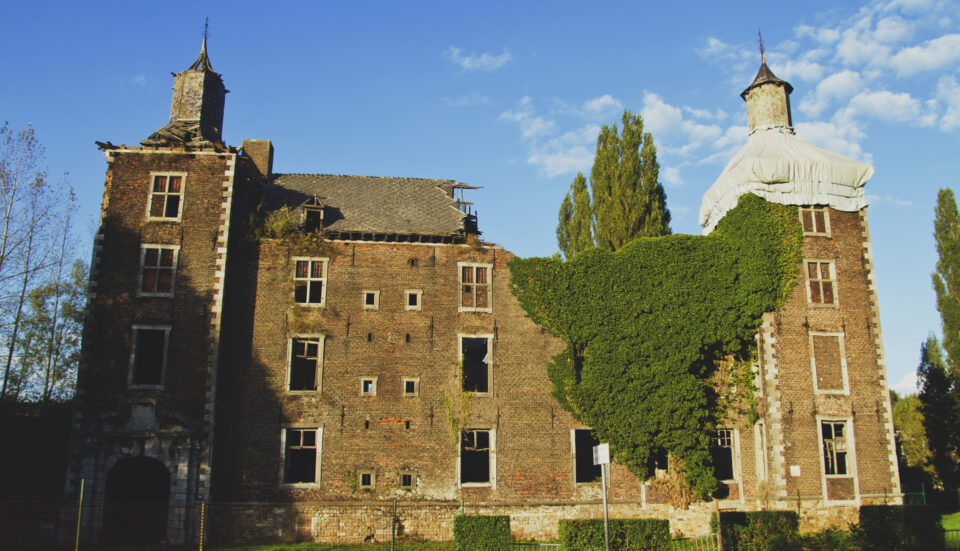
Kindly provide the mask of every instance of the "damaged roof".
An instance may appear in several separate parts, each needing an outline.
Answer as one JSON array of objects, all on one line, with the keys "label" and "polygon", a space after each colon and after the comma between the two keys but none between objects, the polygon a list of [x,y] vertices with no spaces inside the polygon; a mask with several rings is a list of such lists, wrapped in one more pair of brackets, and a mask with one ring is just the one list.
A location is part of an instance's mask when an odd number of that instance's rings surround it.
[{"label": "damaged roof", "polygon": [[331,231],[395,234],[447,235],[462,234],[467,228],[469,216],[458,208],[452,191],[457,188],[476,189],[451,180],[312,174],[275,174],[263,193],[263,208],[272,211],[285,205],[297,209],[315,197],[324,205],[324,228]]}]

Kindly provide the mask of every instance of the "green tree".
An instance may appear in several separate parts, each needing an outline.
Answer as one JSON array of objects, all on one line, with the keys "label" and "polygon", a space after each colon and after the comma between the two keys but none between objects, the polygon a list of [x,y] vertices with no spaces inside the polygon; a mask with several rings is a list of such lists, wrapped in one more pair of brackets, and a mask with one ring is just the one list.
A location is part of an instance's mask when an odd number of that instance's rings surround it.
[{"label": "green tree", "polygon": [[958,471],[960,460],[960,403],[957,385],[943,357],[943,351],[936,337],[930,336],[921,348],[921,360],[918,369],[918,378],[922,389],[919,395],[920,407],[929,448],[931,454],[930,461],[941,483],[949,487],[955,487],[958,482]]},{"label": "green tree", "polygon": [[[666,194],[659,180],[659,167],[652,135],[643,130],[642,116],[625,111],[622,118],[623,130],[619,132],[616,124],[603,126],[597,138],[597,150],[590,176],[590,194],[586,190],[584,174],[578,173],[561,206],[557,231],[559,248],[568,259],[594,245],[614,252],[637,237],[655,237],[670,234],[670,213],[666,206]],[[588,219],[590,228],[585,227]]]},{"label": "green tree", "polygon": [[898,399],[895,392],[891,392],[893,407],[893,417],[900,462],[901,478],[905,480],[909,477],[913,481],[929,480],[935,475],[933,467],[930,461],[932,456],[928,444],[922,411],[922,403],[916,393]]}]

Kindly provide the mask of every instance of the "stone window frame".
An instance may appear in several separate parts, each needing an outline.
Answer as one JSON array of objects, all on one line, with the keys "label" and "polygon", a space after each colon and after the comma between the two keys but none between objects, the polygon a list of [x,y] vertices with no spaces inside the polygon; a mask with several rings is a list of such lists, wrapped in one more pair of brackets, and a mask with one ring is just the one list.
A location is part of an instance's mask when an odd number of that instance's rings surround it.
[{"label": "stone window frame", "polygon": [[[848,368],[845,349],[845,334],[841,332],[810,331],[808,334],[809,350],[813,382],[814,394],[850,395]],[[839,390],[819,389],[814,346],[814,336],[838,337],[839,352],[841,359],[841,376],[843,384],[843,388]]]},{"label": "stone window frame", "polygon": [[[146,220],[157,221],[179,222],[182,220],[185,192],[188,174],[187,172],[179,172],[151,171],[148,186],[149,193],[146,208]],[[166,216],[153,216],[151,213],[155,195],[162,196],[164,202],[163,211],[166,212],[167,208],[167,198],[173,196],[178,196],[178,208],[176,217]],[[178,193],[172,193],[169,190],[169,181],[171,177],[180,177],[180,188]],[[166,178],[165,187],[165,191],[159,192],[155,190],[157,178]]]},{"label": "stone window frame", "polygon": [[[325,299],[328,287],[329,275],[329,258],[322,257],[296,256],[291,258],[293,265],[294,273],[292,277],[293,281],[294,302],[297,306],[304,307],[325,307]],[[296,292],[297,282],[306,282],[307,288],[307,298],[310,299],[310,282],[317,281],[322,282],[320,302],[299,302],[296,298]],[[307,277],[297,277],[297,262],[308,262],[308,273]],[[322,265],[322,276],[318,277],[311,277],[313,262],[320,262]]]},{"label": "stone window frame", "polygon": [[[359,378],[359,396],[364,397],[377,397],[378,377],[376,376],[365,376]],[[371,382],[372,389],[369,393],[364,391],[365,382]]]},{"label": "stone window frame", "polygon": [[[173,245],[146,243],[142,243],[141,245],[137,291],[137,297],[174,297],[175,283],[178,266],[180,245]],[[169,292],[147,292],[143,291],[144,272],[147,268],[156,270],[158,275],[164,269],[169,269],[171,273],[170,280],[170,288]],[[172,265],[168,268],[163,267],[159,265],[163,250],[173,250]],[[149,249],[158,249],[157,265],[148,267],[145,263],[147,253]]]},{"label": "stone window frame", "polygon": [[[423,291],[420,289],[408,289],[404,291],[404,310],[409,311],[422,311],[422,297]],[[410,300],[411,296],[416,296],[416,305],[411,305]]]},{"label": "stone window frame", "polygon": [[[170,333],[172,329],[172,325],[140,324],[133,324],[131,327],[131,337],[130,354],[128,371],[127,388],[134,389],[156,389],[161,390],[165,388],[166,373],[169,356]],[[164,332],[163,357],[161,361],[160,378],[160,384],[140,384],[134,383],[136,369],[137,339],[139,330],[159,330]]]},{"label": "stone window frame", "polygon": [[489,456],[488,460],[489,478],[488,482],[462,482],[462,477],[461,473],[462,465],[461,445],[458,441],[457,452],[457,463],[456,476],[458,488],[468,488],[475,487],[496,489],[497,485],[496,466],[496,437],[497,429],[492,427],[471,426],[461,430],[459,434],[461,439],[464,432],[479,431],[484,431],[489,433]]},{"label": "stone window frame", "polygon": [[[361,490],[373,491],[376,489],[377,475],[376,470],[370,469],[361,469],[357,471],[357,487]],[[369,484],[364,484],[364,476],[369,476]]]},{"label": "stone window frame", "polygon": [[[281,425],[279,480],[282,487],[318,487],[321,482],[321,463],[323,439],[323,426],[315,424],[295,423],[287,423]],[[313,482],[285,482],[286,458],[287,447],[286,442],[288,430],[311,430],[315,432],[316,453],[315,460],[315,474]]]},{"label": "stone window frame", "polygon": [[[493,307],[492,279],[493,271],[493,263],[468,262],[457,262],[458,301],[458,312],[481,312],[492,313]],[[464,288],[469,286],[473,299],[473,304],[476,305],[477,288],[481,285],[487,286],[487,306],[482,308],[474,306],[464,306]],[[482,284],[476,282],[476,274],[478,268],[484,268],[487,272],[487,281]],[[464,268],[472,268],[474,281],[470,282],[464,283],[463,278]]]},{"label": "stone window frame", "polygon": [[492,396],[494,387],[494,333],[480,333],[476,334],[466,333],[457,333],[458,370],[462,372],[463,366],[463,338],[484,338],[488,340],[487,349],[487,392],[471,391],[474,396]]},{"label": "stone window frame", "polygon": [[[822,494],[824,502],[833,505],[859,504],[860,500],[859,482],[857,472],[856,449],[854,431],[853,417],[815,415],[819,457]],[[826,474],[827,468],[823,432],[823,423],[843,423],[845,427],[846,460],[847,474]],[[827,479],[853,479],[854,499],[850,500],[830,500],[827,491]]]},{"label": "stone window frame", "polygon": [[[583,482],[577,481],[577,461],[579,457],[577,453],[576,438],[577,431],[594,431],[594,429],[584,426],[578,425],[570,429],[570,450],[572,462],[573,480],[574,487],[587,486],[595,486],[601,483],[602,478],[593,481]],[[589,459],[592,463],[593,459],[592,450]]]},{"label": "stone window frame", "polygon": [[[361,298],[362,308],[365,310],[379,310],[380,304],[380,290],[363,289],[361,293]],[[369,304],[368,299],[372,296],[373,302]]]},{"label": "stone window frame", "polygon": [[[324,360],[325,334],[321,333],[312,333],[308,334],[295,334],[290,336],[287,340],[287,352],[286,357],[287,361],[286,378],[284,391],[289,394],[314,394],[322,392],[322,387]],[[298,390],[293,390],[290,388],[292,377],[293,366],[294,340],[312,341],[316,341],[318,345],[318,352],[315,385],[316,389]]]},{"label": "stone window frame", "polygon": [[[824,205],[812,205],[808,206],[802,206],[797,209],[802,231],[804,236],[814,236],[831,237],[831,230],[829,212],[829,208]],[[808,213],[811,224],[814,228],[812,231],[807,231],[804,227],[804,218]],[[823,228],[817,228],[817,213],[823,213]],[[819,229],[823,231],[816,231]]]},{"label": "stone window frame", "polygon": [[[810,306],[820,308],[839,308],[839,300],[838,285],[836,271],[836,263],[834,259],[814,258],[803,258],[803,271],[807,304]],[[812,301],[811,282],[818,282],[821,299],[823,295],[823,282],[830,282],[832,290],[832,295],[833,301],[829,303],[822,302],[816,302]],[[808,263],[818,263],[818,275],[823,276],[819,271],[819,264],[829,264],[830,279],[817,278],[811,280]]]},{"label": "stone window frame", "polygon": [[720,431],[730,431],[730,437],[731,469],[732,478],[722,479],[718,479],[718,482],[729,483],[736,483],[739,485],[742,478],[741,452],[740,443],[739,431],[736,427],[730,426],[720,426],[711,431],[710,437],[711,443],[710,447],[713,448],[713,441],[718,438]]},{"label": "stone window frame", "polygon": [[[412,377],[406,376],[401,378],[401,397],[420,397],[420,377]],[[411,381],[414,385],[414,392],[407,392],[407,383]]]},{"label": "stone window frame", "polygon": [[[399,489],[407,491],[414,491],[418,488],[419,478],[417,470],[408,469],[404,469],[399,471],[397,481]],[[411,484],[407,485],[403,484],[403,477],[408,475],[411,479]]]}]

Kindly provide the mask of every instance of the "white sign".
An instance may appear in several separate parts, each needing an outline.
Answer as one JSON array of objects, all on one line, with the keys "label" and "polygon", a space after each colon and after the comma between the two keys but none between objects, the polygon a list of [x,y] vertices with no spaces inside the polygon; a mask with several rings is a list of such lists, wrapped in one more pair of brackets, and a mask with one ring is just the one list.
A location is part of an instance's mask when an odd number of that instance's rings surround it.
[{"label": "white sign", "polygon": [[609,443],[604,443],[593,447],[593,464],[595,465],[610,464],[609,453]]}]

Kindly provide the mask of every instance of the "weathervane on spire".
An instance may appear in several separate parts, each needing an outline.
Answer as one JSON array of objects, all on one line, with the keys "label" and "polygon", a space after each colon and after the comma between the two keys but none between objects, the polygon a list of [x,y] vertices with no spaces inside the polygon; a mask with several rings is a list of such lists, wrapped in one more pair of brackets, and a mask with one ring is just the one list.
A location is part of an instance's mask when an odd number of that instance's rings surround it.
[{"label": "weathervane on spire", "polygon": [[205,42],[208,37],[208,36],[209,16],[205,17],[204,27],[203,38]]},{"label": "weathervane on spire", "polygon": [[758,29],[759,47],[761,55],[761,59],[762,63],[765,63],[765,53],[761,30]]}]

